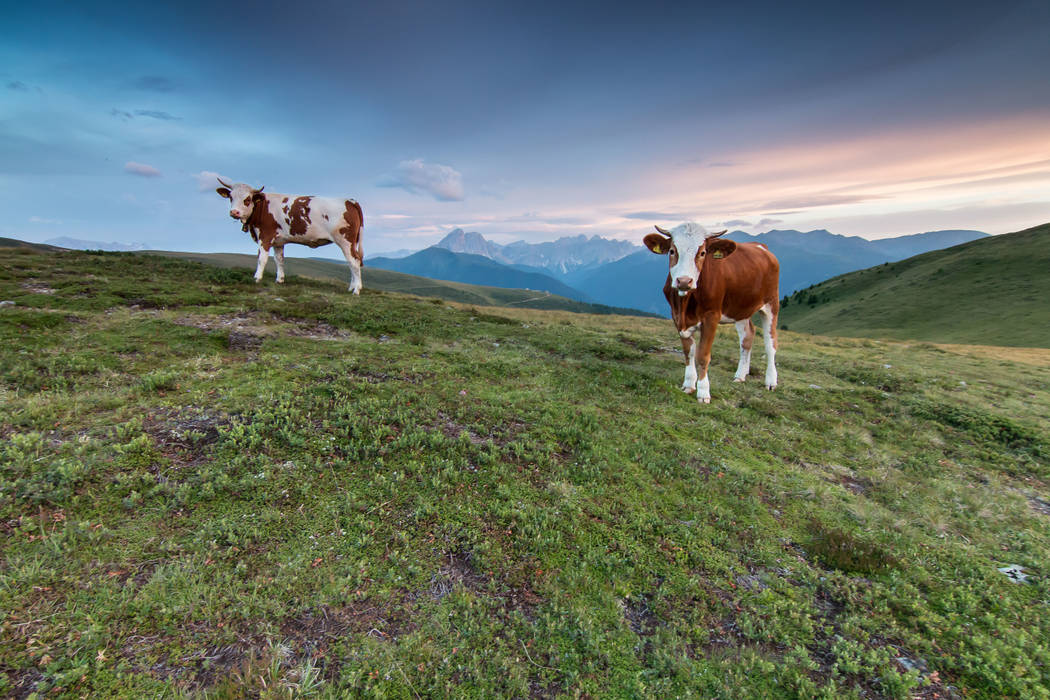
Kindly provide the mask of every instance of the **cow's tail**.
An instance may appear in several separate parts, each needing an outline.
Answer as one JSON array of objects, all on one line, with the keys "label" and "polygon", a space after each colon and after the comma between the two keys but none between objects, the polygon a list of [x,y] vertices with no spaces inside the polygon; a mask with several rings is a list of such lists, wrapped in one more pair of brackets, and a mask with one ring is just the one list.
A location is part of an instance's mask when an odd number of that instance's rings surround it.
[{"label": "cow's tail", "polygon": [[363,211],[359,203],[354,200],[350,200],[350,202],[357,212],[359,217],[361,227],[364,228],[364,220]]}]

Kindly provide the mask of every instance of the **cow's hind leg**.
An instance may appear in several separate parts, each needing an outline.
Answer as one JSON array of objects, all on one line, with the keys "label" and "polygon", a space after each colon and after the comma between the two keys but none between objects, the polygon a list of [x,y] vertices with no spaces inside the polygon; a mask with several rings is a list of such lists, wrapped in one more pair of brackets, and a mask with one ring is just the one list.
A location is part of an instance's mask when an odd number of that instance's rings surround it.
[{"label": "cow's hind leg", "polygon": [[261,243],[258,250],[258,259],[257,268],[254,277],[255,282],[257,283],[261,282],[266,265],[268,261],[269,252]]},{"label": "cow's hind leg", "polygon": [[362,287],[362,263],[355,254],[352,244],[342,236],[334,236],[335,241],[342,251],[350,269],[350,283],[348,288],[353,294],[358,295]]},{"label": "cow's hind leg", "polygon": [[775,357],[778,344],[776,326],[779,308],[778,301],[771,304],[767,304],[760,309],[762,316],[762,329],[767,359],[767,364],[765,378],[766,389],[774,390],[778,383],[778,376],[775,364]]},{"label": "cow's hind leg", "polygon": [[284,255],[283,246],[274,246],[274,255],[277,269],[276,276],[276,282],[279,284],[283,284],[285,280]]},{"label": "cow's hind leg", "polygon": [[695,363],[696,355],[696,345],[692,332],[681,332],[681,340],[687,363],[683,384],[681,390],[686,393],[690,394],[696,391],[697,377],[697,372]]},{"label": "cow's hind leg", "polygon": [[744,382],[750,370],[751,349],[752,349],[755,332],[755,327],[749,318],[741,321],[737,321],[735,325],[740,341],[740,354],[738,366],[734,378],[734,382]]}]

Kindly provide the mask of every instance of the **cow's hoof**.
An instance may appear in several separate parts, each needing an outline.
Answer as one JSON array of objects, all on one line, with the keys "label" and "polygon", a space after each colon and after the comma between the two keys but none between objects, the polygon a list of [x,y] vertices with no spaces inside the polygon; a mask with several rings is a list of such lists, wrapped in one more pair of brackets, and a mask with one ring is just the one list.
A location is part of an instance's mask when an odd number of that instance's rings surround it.
[{"label": "cow's hoof", "polygon": [[283,279],[277,279],[276,282],[278,284],[284,284],[285,280]]},{"label": "cow's hoof", "polygon": [[695,391],[695,387],[686,386],[682,386],[681,389],[684,393],[689,394],[693,394]]},{"label": "cow's hoof", "polygon": [[776,389],[777,385],[775,384],[767,384],[766,387],[767,390],[772,391]]},{"label": "cow's hoof", "polygon": [[737,383],[741,383],[745,382],[746,378],[747,377],[734,377],[733,382]]},{"label": "cow's hoof", "polygon": [[704,404],[710,404],[712,398],[708,397],[699,397],[697,402]]}]

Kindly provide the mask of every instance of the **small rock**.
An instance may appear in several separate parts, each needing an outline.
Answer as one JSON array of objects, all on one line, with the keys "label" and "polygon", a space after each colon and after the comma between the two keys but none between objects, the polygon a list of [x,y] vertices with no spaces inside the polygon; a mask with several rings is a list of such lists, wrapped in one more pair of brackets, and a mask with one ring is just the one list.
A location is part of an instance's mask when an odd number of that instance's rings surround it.
[{"label": "small rock", "polygon": [[1013,583],[1022,583],[1028,580],[1029,577],[1023,571],[1023,567],[1015,564],[1006,567],[1002,567],[997,570],[1008,577]]},{"label": "small rock", "polygon": [[391,339],[389,336],[385,334],[381,334],[378,338],[378,342],[382,343],[387,342]]},{"label": "small rock", "polygon": [[965,388],[967,385],[968,384],[964,381],[960,381],[958,385]]},{"label": "small rock", "polygon": [[893,367],[892,366],[891,364],[883,364],[883,366],[885,369],[889,369]]},{"label": "small rock", "polygon": [[496,342],[494,342],[492,343],[493,347],[500,347],[500,343]]},{"label": "small rock", "polygon": [[0,307],[7,306],[12,306],[16,304],[14,301],[10,300],[2,300],[4,301],[0,301]]},{"label": "small rock", "polygon": [[823,387],[819,385],[815,384],[809,384],[809,388],[814,389],[822,389]]}]

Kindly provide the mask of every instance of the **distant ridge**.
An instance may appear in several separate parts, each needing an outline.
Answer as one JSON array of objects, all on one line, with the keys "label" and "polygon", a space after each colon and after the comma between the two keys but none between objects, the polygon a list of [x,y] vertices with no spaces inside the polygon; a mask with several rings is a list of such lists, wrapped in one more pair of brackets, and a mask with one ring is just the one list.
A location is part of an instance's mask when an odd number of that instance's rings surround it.
[{"label": "distant ridge", "polygon": [[112,252],[130,252],[143,250],[147,247],[140,243],[127,244],[116,242],[102,242],[89,240],[77,239],[69,237],[56,237],[44,242],[50,245],[63,248],[85,250],[100,250]]},{"label": "distant ridge", "polygon": [[479,255],[501,263],[543,270],[565,282],[564,276],[580,270],[593,268],[622,258],[641,249],[639,245],[625,241],[605,239],[599,236],[587,237],[583,235],[561,238],[554,241],[535,243],[519,241],[505,245],[499,245],[484,238],[479,232],[469,232],[457,227],[432,247],[445,249],[452,252]]},{"label": "distant ridge", "polygon": [[790,329],[819,334],[925,340],[938,342],[1027,347],[1050,347],[1050,307],[1045,303],[1050,294],[1050,223],[1021,231],[980,239],[835,277],[790,295],[783,306],[780,321]]}]

